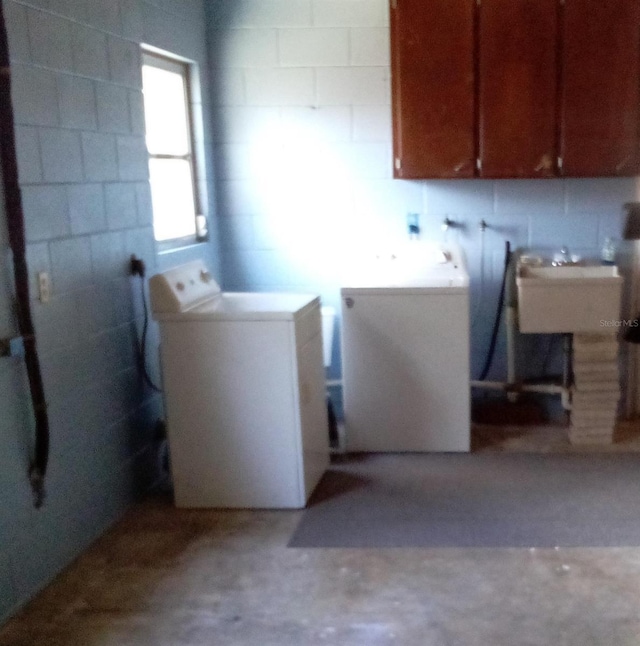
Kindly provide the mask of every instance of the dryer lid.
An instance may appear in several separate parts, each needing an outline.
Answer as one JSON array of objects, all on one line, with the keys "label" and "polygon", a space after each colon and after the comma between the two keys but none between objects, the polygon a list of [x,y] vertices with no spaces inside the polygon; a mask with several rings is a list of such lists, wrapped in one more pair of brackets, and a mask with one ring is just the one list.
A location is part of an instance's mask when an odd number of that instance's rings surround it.
[{"label": "dryer lid", "polygon": [[469,284],[469,277],[463,250],[457,245],[443,246],[421,241],[413,241],[393,250],[375,254],[363,252],[360,257],[354,259],[352,270],[343,282],[343,294],[345,289],[390,290],[412,290],[417,291],[431,289],[458,288],[467,288]]},{"label": "dryer lid", "polygon": [[197,260],[173,268],[151,277],[149,283],[151,307],[154,314],[163,313],[179,313],[188,311],[218,297],[221,292],[220,287],[211,275],[205,263],[201,260]]}]

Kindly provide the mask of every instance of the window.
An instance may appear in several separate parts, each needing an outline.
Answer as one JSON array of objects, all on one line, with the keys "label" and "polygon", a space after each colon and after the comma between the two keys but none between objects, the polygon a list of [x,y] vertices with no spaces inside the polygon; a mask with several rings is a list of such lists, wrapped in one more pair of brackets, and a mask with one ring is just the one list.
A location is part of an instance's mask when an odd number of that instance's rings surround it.
[{"label": "window", "polygon": [[143,52],[142,71],[145,118],[146,122],[146,141],[149,154],[149,168],[155,239],[160,242],[182,239],[193,241],[196,237],[196,198],[194,165],[191,134],[191,120],[189,102],[189,65],[161,55]]}]

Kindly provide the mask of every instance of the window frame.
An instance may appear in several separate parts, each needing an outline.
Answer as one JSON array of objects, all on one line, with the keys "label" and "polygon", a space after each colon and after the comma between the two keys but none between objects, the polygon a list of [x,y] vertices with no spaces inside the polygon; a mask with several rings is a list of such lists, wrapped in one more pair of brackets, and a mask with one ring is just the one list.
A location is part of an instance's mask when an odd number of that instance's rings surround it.
[{"label": "window frame", "polygon": [[[194,113],[192,105],[192,87],[193,63],[179,57],[142,46],[141,51],[141,66],[149,66],[179,74],[184,80],[184,100],[186,119],[188,150],[187,155],[153,154],[147,149],[148,160],[155,159],[174,159],[188,161],[190,166],[192,180],[191,185],[194,208],[194,221],[195,233],[186,236],[164,240],[154,239],[159,251],[168,251],[206,241],[209,235],[198,236],[197,216],[203,213],[201,201],[197,187],[198,179],[198,165],[195,152],[194,127]],[[153,192],[151,194],[153,206]]]}]

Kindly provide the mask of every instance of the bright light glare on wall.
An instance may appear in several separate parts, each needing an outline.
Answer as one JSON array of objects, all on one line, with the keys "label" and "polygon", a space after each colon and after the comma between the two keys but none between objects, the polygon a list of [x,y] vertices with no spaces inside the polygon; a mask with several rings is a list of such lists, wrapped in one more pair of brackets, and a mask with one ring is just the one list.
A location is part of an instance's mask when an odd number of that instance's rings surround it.
[{"label": "bright light glare on wall", "polygon": [[[327,272],[337,270],[336,246],[341,238],[335,228],[345,221],[344,214],[350,209],[354,177],[349,165],[348,146],[331,140],[319,122],[317,110],[300,108],[293,114],[282,115],[281,119],[268,121],[258,131],[252,141],[249,160],[257,211],[261,214],[262,233],[281,254],[297,283],[316,279],[319,272],[327,279]],[[327,263],[327,254],[331,250],[333,263]]]},{"label": "bright light glare on wall", "polygon": [[250,183],[247,188],[252,197],[252,205],[243,205],[256,215],[258,248],[278,250],[278,261],[290,274],[291,285],[325,284],[338,284],[357,270],[363,258],[369,258],[381,249],[396,248],[401,236],[394,231],[404,234],[404,222],[394,228],[394,207],[391,180],[376,180],[369,171],[376,160],[367,159],[367,146],[354,145],[349,131],[343,127],[342,115],[335,109],[301,107],[282,110],[278,116],[264,111],[261,123],[252,122],[250,143],[245,149],[246,176]]},{"label": "bright light glare on wall", "polygon": [[150,155],[149,168],[154,218],[154,231],[156,240],[162,241],[196,235],[193,181],[186,87],[184,74],[174,72],[149,65],[142,65],[147,147]]}]

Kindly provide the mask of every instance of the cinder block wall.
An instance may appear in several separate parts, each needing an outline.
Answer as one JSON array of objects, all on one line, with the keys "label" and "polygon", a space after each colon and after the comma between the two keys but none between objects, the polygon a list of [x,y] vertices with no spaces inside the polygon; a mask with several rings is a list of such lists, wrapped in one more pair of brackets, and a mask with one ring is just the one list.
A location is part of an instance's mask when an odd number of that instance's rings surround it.
[{"label": "cinder block wall", "polygon": [[[220,234],[225,282],[228,288],[306,290],[321,292],[325,303],[339,304],[339,286],[344,282],[360,249],[390,250],[407,240],[407,212],[420,212],[424,239],[459,241],[466,250],[472,279],[472,312],[478,312],[472,334],[472,369],[478,375],[487,349],[502,270],[505,239],[514,246],[538,246],[558,249],[565,244],[576,253],[597,254],[606,236],[621,236],[622,204],[636,196],[636,179],[397,181],[392,176],[388,0],[214,0],[208,3],[216,159],[219,167]],[[529,339],[521,369],[536,373],[540,371],[547,339]],[[483,217],[490,225],[485,237],[486,287],[480,299],[480,238],[477,226]],[[500,346],[491,377],[504,377],[504,349]],[[446,216],[460,225],[445,235],[439,226]],[[339,374],[336,339],[334,377]]]},{"label": "cinder block wall", "polygon": [[[212,193],[212,161],[209,154],[208,75],[202,0],[4,0],[10,44],[19,169],[25,214],[33,308],[51,424],[51,456],[45,508],[34,511],[26,478],[33,428],[23,366],[19,360],[0,358],[0,621],[42,587],[121,514],[136,494],[153,480],[155,467],[154,424],[163,414],[160,397],[145,387],[136,368],[136,350],[142,315],[139,282],[128,277],[128,262],[132,252],[144,259],[149,272],[196,257],[204,257],[218,276],[216,240],[166,254],[158,254],[153,237],[141,90],[140,43],[150,44],[197,62],[201,81],[194,86],[194,110],[206,116],[195,134],[200,176],[199,190],[210,217],[215,216],[208,199]],[[4,211],[0,215],[0,248],[3,270],[0,274],[0,337],[15,335]],[[50,272],[53,298],[46,306],[37,301],[35,276],[40,271]],[[157,381],[156,334],[152,325],[148,357]]]}]

